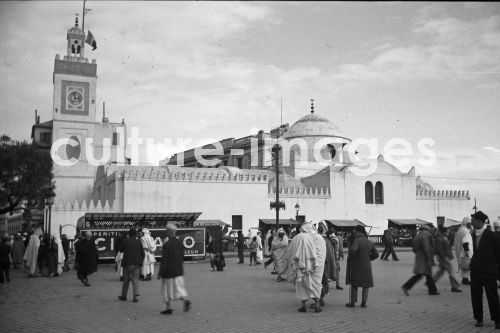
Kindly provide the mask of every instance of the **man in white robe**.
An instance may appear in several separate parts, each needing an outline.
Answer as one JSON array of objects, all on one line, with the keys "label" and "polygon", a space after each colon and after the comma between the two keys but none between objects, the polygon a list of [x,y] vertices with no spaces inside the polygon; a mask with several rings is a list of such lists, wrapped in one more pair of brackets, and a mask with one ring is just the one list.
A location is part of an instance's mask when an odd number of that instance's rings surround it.
[{"label": "man in white robe", "polygon": [[469,228],[470,228],[471,221],[470,217],[465,217],[462,222],[460,227],[455,235],[454,241],[454,245],[455,253],[460,274],[462,278],[462,284],[466,285],[470,285],[470,269],[468,265],[473,255],[473,249],[472,236]]},{"label": "man in white robe", "polygon": [[141,274],[145,277],[144,281],[150,281],[152,278],[152,274],[154,274],[154,264],[156,260],[154,256],[154,253],[156,249],[156,244],[154,239],[151,235],[149,230],[147,228],[143,228],[142,231],[143,235],[141,238],[141,242],[145,252],[145,256],[144,259]]},{"label": "man in white robe", "polygon": [[302,303],[299,312],[307,312],[306,302],[311,297],[315,302],[314,304],[315,312],[321,312],[319,301],[321,294],[322,284],[321,284],[323,273],[326,254],[326,247],[324,239],[316,231],[311,222],[304,222],[300,229],[302,232],[293,238],[290,245],[292,249],[292,267],[293,281],[296,288],[296,296]]},{"label": "man in white robe", "polygon": [[261,264],[263,260],[263,249],[261,236],[261,232],[260,229],[257,233],[256,238],[257,236],[257,259],[256,264]]},{"label": "man in white robe", "polygon": [[283,228],[279,228],[277,236],[273,237],[271,251],[278,275],[277,281],[279,282],[287,280],[283,276],[285,272],[287,266],[285,261],[287,260],[286,256],[286,252],[288,245],[288,238]]},{"label": "man in white robe", "polygon": [[29,269],[29,277],[36,277],[38,258],[38,253],[40,245],[40,236],[42,232],[40,228],[36,228],[30,238],[30,240],[23,258],[25,262],[25,266]]},{"label": "man in white robe", "polygon": [[53,240],[54,242],[57,246],[57,276],[63,272],[63,267],[66,259],[65,256],[61,240],[58,233],[54,233],[53,236]]}]

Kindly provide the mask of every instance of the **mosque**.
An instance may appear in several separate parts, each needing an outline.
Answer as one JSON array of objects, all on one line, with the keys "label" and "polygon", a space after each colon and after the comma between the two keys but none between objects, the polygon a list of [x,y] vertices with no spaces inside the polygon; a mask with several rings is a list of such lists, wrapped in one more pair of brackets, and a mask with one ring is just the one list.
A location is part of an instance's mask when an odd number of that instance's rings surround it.
[{"label": "mosque", "polygon": [[[222,221],[242,229],[257,228],[259,221],[275,219],[275,211],[269,208],[278,193],[285,209],[280,211],[281,218],[290,219],[344,221],[359,221],[372,227],[371,233],[380,235],[387,226],[388,221],[426,221],[435,223],[438,216],[459,220],[470,212],[469,191],[438,191],[415,174],[415,167],[404,173],[380,156],[372,162],[376,164],[376,171],[363,177],[352,171],[355,166],[346,152],[352,140],[342,133],[338,127],[311,106],[304,116],[290,126],[284,125],[268,132],[262,131],[244,138],[228,138],[219,142],[222,148],[218,164],[207,167],[197,161],[193,150],[188,150],[167,159],[158,166],[135,166],[118,163],[125,158],[127,145],[125,120],[111,123],[105,115],[100,120],[96,114],[97,78],[97,61],[85,58],[85,33],[78,25],[78,21],[67,31],[67,55],[55,55],[53,79],[53,102],[52,119],[44,124],[37,119],[32,131],[33,142],[48,146],[62,138],[73,139],[57,147],[57,155],[63,160],[78,161],[70,166],[53,165],[57,196],[51,212],[52,229],[60,228],[65,233],[72,235],[78,219],[89,212],[112,213],[149,213],[194,212],[201,213],[200,219]],[[103,153],[103,138],[110,139],[111,151],[109,162],[98,167],[91,165],[85,153],[86,146],[82,143],[89,138],[93,139],[94,155],[99,156]],[[276,180],[276,171],[265,144],[281,137],[282,146],[289,144],[289,152],[280,151],[280,160],[290,162],[278,164],[280,176]],[[321,156],[323,161],[318,163],[314,156]],[[179,165],[182,156],[183,166]]]}]

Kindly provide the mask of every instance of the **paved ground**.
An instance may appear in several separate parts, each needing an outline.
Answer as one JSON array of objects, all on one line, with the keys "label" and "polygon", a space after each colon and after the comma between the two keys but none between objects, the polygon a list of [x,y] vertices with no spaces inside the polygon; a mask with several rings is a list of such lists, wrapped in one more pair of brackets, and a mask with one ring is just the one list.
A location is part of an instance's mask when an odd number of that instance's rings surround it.
[{"label": "paved ground", "polygon": [[[371,289],[367,308],[345,308],[348,297],[347,287],[342,291],[334,290],[326,297],[327,304],[321,313],[298,313],[299,302],[295,299],[293,286],[287,282],[275,283],[275,276],[261,266],[238,265],[235,258],[229,258],[225,272],[212,272],[207,263],[185,264],[187,288],[193,303],[192,312],[182,313],[182,302],[174,302],[174,314],[170,316],[159,314],[164,308],[160,298],[160,281],[140,282],[140,303],[122,302],[117,299],[121,289],[121,284],[111,265],[100,265],[99,272],[90,277],[91,287],[84,287],[76,278],[74,270],[57,278],[41,278],[29,279],[18,270],[13,270],[11,283],[0,285],[0,332],[222,332],[388,332],[485,332],[494,331],[486,309],[485,326],[480,330],[475,329],[470,302],[470,289],[465,285],[463,294],[451,293],[448,280],[443,279],[437,283],[441,296],[428,296],[422,280],[411,292],[409,297],[404,296],[399,288],[411,275],[413,254],[409,252],[402,252],[400,262],[376,260],[373,264],[375,288]],[[343,261],[341,274],[344,279],[345,265]]]}]

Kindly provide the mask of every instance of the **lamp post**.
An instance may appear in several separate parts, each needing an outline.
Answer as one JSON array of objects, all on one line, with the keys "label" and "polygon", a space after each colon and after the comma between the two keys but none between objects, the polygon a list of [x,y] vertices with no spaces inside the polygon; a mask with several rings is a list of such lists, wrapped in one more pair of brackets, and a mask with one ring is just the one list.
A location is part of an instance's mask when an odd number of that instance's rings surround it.
[{"label": "lamp post", "polygon": [[295,219],[298,223],[298,218],[299,214],[300,206],[298,203],[298,201],[294,207],[296,212],[296,217]]},{"label": "lamp post", "polygon": [[47,198],[45,203],[48,208],[47,228],[47,232],[50,236],[51,232],[51,210],[54,200],[55,199],[51,196]]}]

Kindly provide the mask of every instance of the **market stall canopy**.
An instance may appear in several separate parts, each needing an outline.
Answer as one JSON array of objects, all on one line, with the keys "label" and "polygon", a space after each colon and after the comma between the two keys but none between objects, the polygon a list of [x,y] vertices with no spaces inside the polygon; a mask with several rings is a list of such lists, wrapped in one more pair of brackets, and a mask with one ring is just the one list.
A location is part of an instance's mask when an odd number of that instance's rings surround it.
[{"label": "market stall canopy", "polygon": [[193,226],[196,227],[212,227],[217,226],[221,227],[230,226],[230,225],[226,223],[221,220],[217,219],[212,219],[208,220],[195,220]]},{"label": "market stall canopy", "polygon": [[388,219],[388,227],[405,228],[417,228],[417,226],[424,224],[430,225],[434,225],[430,222],[419,219]]},{"label": "market stall canopy", "polygon": [[329,224],[335,228],[342,229],[354,229],[356,226],[369,227],[362,222],[356,219],[349,219],[351,220],[345,219],[326,219],[325,221]]},{"label": "market stall canopy", "polygon": [[[301,223],[293,219],[279,219],[279,225],[292,225],[296,226],[297,225],[301,225]],[[259,219],[259,228],[265,227],[263,226],[265,225],[276,225],[276,219]]]},{"label": "market stall canopy", "polygon": [[443,226],[446,228],[457,226],[459,227],[461,224],[461,222],[453,219],[446,218]]},{"label": "market stall canopy", "polygon": [[87,213],[78,219],[77,226],[77,230],[92,229],[126,229],[134,227],[154,229],[166,227],[167,223],[174,223],[180,227],[192,227],[194,221],[202,214],[199,212],[186,212],[184,213]]}]

